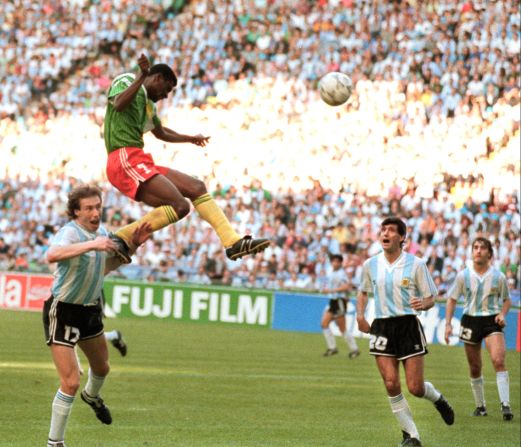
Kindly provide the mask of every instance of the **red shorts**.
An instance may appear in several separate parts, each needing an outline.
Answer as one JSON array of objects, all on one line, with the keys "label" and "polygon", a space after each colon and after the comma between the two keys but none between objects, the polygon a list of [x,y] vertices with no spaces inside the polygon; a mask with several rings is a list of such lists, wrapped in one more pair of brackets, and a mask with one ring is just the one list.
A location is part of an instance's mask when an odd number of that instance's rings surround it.
[{"label": "red shorts", "polygon": [[142,148],[130,147],[124,147],[111,152],[108,156],[106,171],[108,180],[114,186],[125,195],[135,200],[139,185],[158,174],[166,175],[168,168],[160,166],[156,166],[151,155],[144,152]]}]

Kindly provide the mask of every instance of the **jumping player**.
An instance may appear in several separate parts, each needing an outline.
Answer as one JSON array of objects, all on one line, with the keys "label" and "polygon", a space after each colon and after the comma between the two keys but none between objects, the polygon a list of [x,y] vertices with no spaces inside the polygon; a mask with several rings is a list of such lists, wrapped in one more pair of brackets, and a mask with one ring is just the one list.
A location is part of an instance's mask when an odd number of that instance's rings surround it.
[{"label": "jumping player", "polygon": [[[248,235],[242,237],[236,233],[225,215],[208,192],[203,182],[179,171],[161,166],[156,166],[151,156],[143,151],[144,144],[143,134],[150,130],[155,137],[163,141],[173,143],[190,143],[202,147],[206,146],[210,137],[199,135],[192,136],[180,134],[162,125],[156,113],[155,103],[167,97],[177,84],[177,76],[167,64],[158,64],[151,66],[147,57],[142,54],[138,59],[140,71],[137,76],[131,73],[124,73],[113,80],[108,93],[108,102],[104,123],[104,136],[108,157],[106,170],[109,181],[126,196],[134,200],[141,201],[155,208],[134,225],[137,226],[144,222],[150,223],[154,232],[185,217],[190,211],[189,199],[200,216],[210,224],[216,232],[226,250],[226,255],[233,260],[264,250],[269,244],[268,239],[254,239]],[[132,225],[117,232],[116,236],[128,243],[134,230]],[[125,246],[120,246],[119,253],[130,263],[130,258],[125,255]]]}]

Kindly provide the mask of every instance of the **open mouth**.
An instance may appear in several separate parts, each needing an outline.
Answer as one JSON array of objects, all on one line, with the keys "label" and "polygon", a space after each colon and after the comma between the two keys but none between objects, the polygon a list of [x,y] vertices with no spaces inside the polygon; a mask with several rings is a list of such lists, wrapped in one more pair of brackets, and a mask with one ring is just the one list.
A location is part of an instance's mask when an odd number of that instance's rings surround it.
[{"label": "open mouth", "polygon": [[390,240],[386,238],[383,238],[382,241],[382,243],[386,244],[390,242]]}]

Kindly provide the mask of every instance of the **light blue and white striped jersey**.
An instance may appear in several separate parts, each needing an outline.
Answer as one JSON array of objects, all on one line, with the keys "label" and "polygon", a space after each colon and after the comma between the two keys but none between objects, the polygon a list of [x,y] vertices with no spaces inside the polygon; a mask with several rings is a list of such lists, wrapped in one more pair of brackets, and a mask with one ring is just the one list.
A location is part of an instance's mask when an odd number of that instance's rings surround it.
[{"label": "light blue and white striped jersey", "polygon": [[462,296],[464,299],[464,314],[472,316],[489,316],[499,314],[502,308],[502,302],[510,298],[509,291],[505,275],[496,268],[491,267],[481,276],[471,268],[467,267],[458,274],[448,293],[450,299],[457,300]]},{"label": "light blue and white striped jersey", "polygon": [[[92,250],[79,256],[58,262],[51,290],[55,299],[64,302],[83,305],[94,305],[101,294],[104,277],[105,264],[108,252]],[[100,226],[97,232],[91,232],[72,221],[61,228],[54,237],[50,246],[64,246],[93,240],[99,236],[108,236],[107,230]]]},{"label": "light blue and white striped jersey", "polygon": [[[331,269],[329,273],[326,276],[324,283],[324,288],[329,289],[336,289],[346,284],[349,284],[349,279],[346,272],[344,268],[340,268],[339,270],[335,270]],[[329,293],[328,297],[333,299],[344,298],[346,297],[346,292],[336,292],[334,293]]]},{"label": "light blue and white striped jersey", "polygon": [[416,315],[417,313],[410,305],[409,300],[414,297],[422,299],[437,295],[437,289],[425,263],[423,260],[409,253],[403,252],[393,264],[389,263],[382,252],[365,261],[363,265],[360,291],[374,294],[375,306],[375,318],[386,318],[407,315]]}]

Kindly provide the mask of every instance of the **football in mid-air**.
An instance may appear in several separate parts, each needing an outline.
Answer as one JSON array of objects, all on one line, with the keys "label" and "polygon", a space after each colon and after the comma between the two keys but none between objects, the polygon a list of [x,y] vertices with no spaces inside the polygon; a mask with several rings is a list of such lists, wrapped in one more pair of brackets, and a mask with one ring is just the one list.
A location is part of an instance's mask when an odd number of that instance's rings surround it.
[{"label": "football in mid-air", "polygon": [[321,99],[327,104],[331,106],[337,106],[343,104],[348,100],[352,93],[353,85],[351,78],[346,74],[339,72],[329,72],[320,79],[319,84],[319,90]]}]

